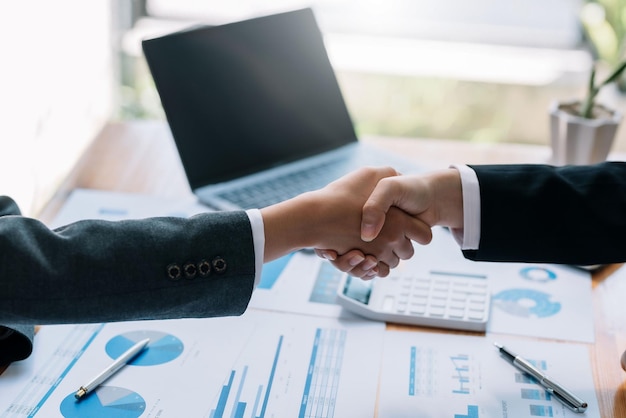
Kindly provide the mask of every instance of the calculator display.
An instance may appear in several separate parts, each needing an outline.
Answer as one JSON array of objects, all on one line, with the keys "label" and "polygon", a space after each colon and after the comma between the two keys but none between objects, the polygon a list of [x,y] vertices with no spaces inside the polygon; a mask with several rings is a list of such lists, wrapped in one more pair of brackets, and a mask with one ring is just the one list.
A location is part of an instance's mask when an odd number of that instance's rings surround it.
[{"label": "calculator display", "polygon": [[372,281],[368,281],[348,276],[346,280],[345,285],[343,289],[343,294],[347,297],[355,300],[364,304],[368,304],[372,290]]}]

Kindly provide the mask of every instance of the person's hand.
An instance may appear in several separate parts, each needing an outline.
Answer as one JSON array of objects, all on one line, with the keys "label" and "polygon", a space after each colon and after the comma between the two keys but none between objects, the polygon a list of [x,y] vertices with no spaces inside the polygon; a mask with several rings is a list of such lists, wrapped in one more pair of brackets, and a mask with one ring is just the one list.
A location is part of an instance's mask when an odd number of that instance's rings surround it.
[{"label": "person's hand", "polygon": [[345,254],[354,249],[372,256],[377,260],[377,266],[384,273],[398,264],[400,259],[407,259],[413,255],[412,240],[422,243],[428,243],[432,238],[430,227],[418,219],[398,210],[388,210],[386,215],[391,221],[381,228],[375,239],[365,242],[361,240],[361,222],[363,206],[380,180],[397,174],[392,168],[363,168],[347,175],[319,190],[303,194],[297,197],[260,210],[264,219],[266,236],[265,261],[271,260],[291,251],[306,247],[332,249],[338,254]]},{"label": "person's hand", "polygon": [[[375,255],[366,253],[357,249],[353,249],[345,253],[340,254],[336,251],[331,249],[324,249],[316,248],[315,251],[317,255],[330,261],[333,266],[341,271],[350,273],[352,276],[362,278],[367,280],[377,277],[385,277],[390,273],[390,269],[396,267],[401,259],[408,259],[412,257],[414,253],[414,248],[410,240],[407,240],[403,249],[403,253],[397,252],[398,258],[394,259],[394,263],[390,264],[386,261],[378,259]],[[385,223],[377,235],[376,240],[389,241],[392,237],[402,233],[398,228],[406,221],[408,215],[396,207],[390,207],[385,216]],[[432,233],[430,227],[418,219],[414,219],[419,222],[420,234],[415,240],[421,244],[428,244],[432,238]]]},{"label": "person's hand", "polygon": [[[390,216],[395,209],[399,208],[424,222],[431,227],[438,224],[456,228],[463,228],[463,218],[462,193],[459,174],[454,168],[430,173],[423,175],[401,176],[389,177],[381,179],[364,205],[361,232],[362,239],[367,242],[377,237],[385,224],[393,221]],[[368,279],[378,276],[385,277],[389,272],[385,265],[379,262],[373,255],[368,255],[356,249],[340,255],[335,251],[327,249],[316,249],[317,255],[330,261],[337,268],[354,276]],[[383,271],[378,271],[381,266]]]},{"label": "person's hand", "polygon": [[315,249],[315,252],[318,256],[327,260],[336,268],[353,276],[368,280],[378,276],[385,277],[389,274],[390,270],[388,265],[378,261],[373,255],[365,255],[359,250],[351,250],[344,254],[338,255],[336,251],[327,249]]},{"label": "person's hand", "polygon": [[442,225],[452,228],[463,228],[463,203],[460,176],[456,169],[447,169],[422,175],[400,176],[381,179],[364,205],[361,226],[361,236],[364,241],[370,241],[376,238],[380,233],[392,207],[396,207],[422,221],[431,227],[435,225]]}]

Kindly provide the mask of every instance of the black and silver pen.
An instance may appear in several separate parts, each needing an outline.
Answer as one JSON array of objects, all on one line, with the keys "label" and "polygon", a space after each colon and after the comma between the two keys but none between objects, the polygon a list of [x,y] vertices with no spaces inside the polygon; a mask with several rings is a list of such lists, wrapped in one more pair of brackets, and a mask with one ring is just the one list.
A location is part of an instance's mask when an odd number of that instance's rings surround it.
[{"label": "black and silver pen", "polygon": [[75,398],[79,400],[84,396],[93,390],[119,370],[144,349],[151,339],[147,338],[138,342],[120,356],[109,366],[86,384],[80,387],[75,394]]},{"label": "black and silver pen", "polygon": [[499,349],[500,353],[516,367],[520,370],[528,374],[534,378],[550,393],[570,409],[580,413],[585,412],[588,404],[558,383],[553,380],[534,366],[528,361],[509,350],[501,344],[493,343]]}]

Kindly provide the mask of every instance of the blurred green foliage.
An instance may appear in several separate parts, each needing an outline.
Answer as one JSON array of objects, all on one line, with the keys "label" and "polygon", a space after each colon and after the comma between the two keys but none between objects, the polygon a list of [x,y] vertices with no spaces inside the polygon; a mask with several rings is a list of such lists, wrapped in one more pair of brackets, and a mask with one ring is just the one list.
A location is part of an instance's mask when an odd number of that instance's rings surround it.
[{"label": "blurred green foliage", "polygon": [[625,56],[626,28],[626,0],[588,0],[581,10],[581,21],[587,36],[596,55],[598,60],[611,68],[615,67]]}]

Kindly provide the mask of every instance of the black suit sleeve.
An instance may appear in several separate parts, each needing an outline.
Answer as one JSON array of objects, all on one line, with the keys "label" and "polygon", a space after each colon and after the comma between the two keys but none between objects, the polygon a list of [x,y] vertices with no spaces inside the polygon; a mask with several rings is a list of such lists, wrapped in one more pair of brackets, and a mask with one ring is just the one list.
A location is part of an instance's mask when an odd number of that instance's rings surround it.
[{"label": "black suit sleeve", "polygon": [[480,186],[481,212],[481,237],[478,251],[463,251],[466,257],[474,260],[489,261],[544,262],[582,265],[626,262],[626,163],[607,162],[589,166],[574,166],[556,167],[545,165],[481,165],[471,166],[476,172]]}]

